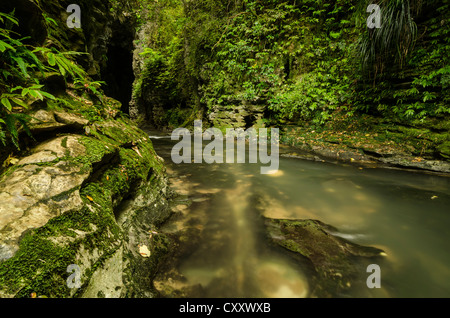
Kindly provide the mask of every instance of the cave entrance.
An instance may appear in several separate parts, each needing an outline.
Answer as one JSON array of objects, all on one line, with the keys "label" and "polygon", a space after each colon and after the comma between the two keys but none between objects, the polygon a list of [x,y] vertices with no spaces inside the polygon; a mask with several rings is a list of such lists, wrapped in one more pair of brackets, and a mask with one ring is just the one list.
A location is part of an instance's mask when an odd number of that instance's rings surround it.
[{"label": "cave entrance", "polygon": [[133,42],[134,34],[129,30],[124,28],[116,33],[108,44],[106,67],[102,72],[102,81],[106,82],[107,84],[104,88],[105,93],[109,96],[114,98],[122,103],[121,111],[129,115],[129,105],[132,95],[132,87],[134,80],[134,74],[132,65],[133,61]]}]

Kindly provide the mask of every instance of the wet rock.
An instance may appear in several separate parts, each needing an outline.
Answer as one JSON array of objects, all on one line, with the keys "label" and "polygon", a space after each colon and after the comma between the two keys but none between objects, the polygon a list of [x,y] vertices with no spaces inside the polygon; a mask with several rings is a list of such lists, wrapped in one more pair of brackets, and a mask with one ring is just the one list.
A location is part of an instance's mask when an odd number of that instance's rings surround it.
[{"label": "wet rock", "polygon": [[73,114],[68,113],[64,112],[59,112],[55,111],[54,114],[56,120],[61,123],[68,125],[74,126],[78,128],[82,128],[90,122],[86,119],[82,118]]},{"label": "wet rock", "polygon": [[212,110],[208,116],[208,118],[214,125],[216,127],[239,128],[246,129],[255,125],[263,118],[264,112],[264,105],[253,104],[236,100],[229,103],[235,104],[231,109],[229,105],[225,106],[216,105]]},{"label": "wet rock", "polygon": [[[164,250],[164,244],[158,242],[159,238],[150,238],[149,232],[170,215],[167,199],[170,193],[162,165],[145,133],[128,122],[111,120],[97,125],[90,137],[79,135],[65,135],[45,141],[33,148],[27,157],[20,158],[18,162],[3,173],[0,180],[0,297],[26,297],[32,293],[53,297],[117,297],[126,295],[130,297],[154,297],[156,293],[151,284],[152,275]],[[79,266],[81,277],[81,288],[69,288],[66,283],[68,266],[73,264]],[[135,248],[139,243],[148,246],[149,257],[143,258]],[[52,119],[51,113],[42,111],[39,115],[41,119]]]},{"label": "wet rock", "polygon": [[[0,183],[0,195],[3,199],[0,208],[0,241],[5,249],[16,252],[19,248],[19,241],[23,234],[30,229],[43,226],[52,218],[69,211],[78,209],[83,205],[78,192],[73,192],[79,188],[89,175],[88,171],[80,174],[81,164],[74,164],[61,170],[61,162],[58,162],[59,166],[36,166],[37,163],[51,162],[66,155],[79,156],[84,154],[85,149],[74,136],[65,136],[46,142],[33,149],[33,154],[20,160],[18,164],[19,168],[15,169],[12,173],[2,179]],[[3,259],[12,256],[11,252],[7,255],[3,255]],[[64,193],[68,193],[63,199],[59,196]]]},{"label": "wet rock", "polygon": [[[436,122],[430,121],[423,127],[406,127],[401,125],[391,126],[386,131],[381,124],[377,122],[377,129],[369,134],[363,134],[359,132],[345,131],[335,131],[332,127],[319,132],[307,127],[286,127],[285,145],[290,145],[299,150],[326,161],[336,161],[349,162],[366,166],[405,169],[409,170],[413,169],[429,173],[450,173],[448,121]],[[289,154],[281,154],[287,157]]]},{"label": "wet rock", "polygon": [[380,264],[383,260],[383,251],[377,248],[361,246],[331,234],[329,234],[338,230],[317,220],[293,220],[264,218],[269,239],[277,246],[281,246],[306,269],[310,277],[311,297],[338,297],[351,296],[351,288],[365,288],[367,276],[366,269],[369,264]]},{"label": "wet rock", "polygon": [[30,122],[30,130],[35,134],[40,132],[53,131],[64,128],[69,128],[75,131],[80,130],[89,123],[89,121],[81,117],[71,113],[54,111],[43,110],[41,109],[34,113]]},{"label": "wet rock", "polygon": [[123,264],[123,248],[121,247],[116,251],[114,255],[107,260],[99,270],[95,271],[82,297],[85,298],[119,298],[122,292],[125,288],[122,278]]},{"label": "wet rock", "polygon": [[397,156],[389,158],[381,158],[380,161],[384,163],[390,164],[390,165],[402,168],[409,168],[425,170],[433,171],[435,172],[450,173],[450,162],[446,161],[436,160],[428,160],[424,159],[420,160],[415,160],[411,157]]}]

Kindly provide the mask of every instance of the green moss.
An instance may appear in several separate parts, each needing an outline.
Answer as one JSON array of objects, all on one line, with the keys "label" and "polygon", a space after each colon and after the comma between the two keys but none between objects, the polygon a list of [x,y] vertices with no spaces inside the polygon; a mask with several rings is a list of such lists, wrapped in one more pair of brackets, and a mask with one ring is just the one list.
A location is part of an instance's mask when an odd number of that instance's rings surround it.
[{"label": "green moss", "polygon": [[[73,292],[67,287],[66,280],[70,274],[65,271],[70,264],[77,264],[80,248],[100,256],[93,262],[83,275],[83,283],[88,282],[95,269],[118,250],[124,234],[115,221],[114,209],[128,196],[133,194],[137,186],[143,181],[157,182],[155,178],[163,171],[164,167],[158,160],[150,140],[146,134],[135,126],[128,118],[119,116],[115,120],[111,119],[106,120],[96,115],[88,118],[95,121],[91,126],[90,136],[77,136],[79,141],[86,149],[85,154],[77,157],[70,157],[68,148],[64,157],[58,158],[51,162],[39,163],[38,166],[51,166],[62,161],[71,166],[81,166],[80,174],[89,172],[89,177],[80,189],[71,189],[51,199],[58,201],[66,199],[73,191],[78,190],[83,201],[84,205],[80,210],[68,212],[52,219],[44,226],[30,231],[24,235],[19,244],[19,251],[11,258],[0,264],[0,284],[2,291],[17,297],[29,297],[32,292],[38,296],[57,297],[66,297],[73,296]],[[85,115],[99,110],[95,108],[86,112],[85,106],[76,101],[60,101],[53,107],[67,109],[68,103],[78,114]],[[167,250],[167,243],[163,236],[158,236],[154,239],[156,255],[160,255]],[[67,149],[68,137],[64,137],[60,144]],[[11,166],[4,175],[10,175],[18,166]],[[76,291],[75,296],[83,293],[86,284]],[[155,268],[159,258],[152,259]]]},{"label": "green moss", "polygon": [[68,137],[64,137],[61,142],[61,146],[65,148],[67,148],[67,143]]},{"label": "green moss", "polygon": [[437,147],[437,151],[438,150],[440,155],[445,158],[445,159],[450,160],[450,141],[447,141]]},{"label": "green moss", "polygon": [[303,250],[300,245],[293,240],[289,239],[284,241],[280,244],[284,247],[293,252],[298,253],[306,257],[309,257],[311,254],[307,251]]},{"label": "green moss", "polygon": [[[65,297],[69,296],[70,291],[66,285],[66,280],[69,275],[66,271],[69,264],[77,264],[76,256],[81,246],[89,251],[97,250],[101,253],[100,262],[112,255],[118,247],[116,243],[121,236],[121,232],[116,223],[112,210],[92,203],[95,213],[85,206],[82,210],[67,213],[52,219],[43,227],[33,230],[24,236],[20,243],[20,248],[14,257],[0,264],[0,285],[12,294],[16,294],[16,297],[28,297],[32,292],[50,297]],[[99,200],[101,191],[98,187],[96,193],[89,186],[89,193]],[[63,238],[63,244],[53,243],[52,238]],[[87,233],[84,237],[80,237],[75,230]],[[88,272],[85,279],[89,279]],[[84,200],[89,204],[89,199]],[[106,205],[104,200],[102,204]]]},{"label": "green moss", "polygon": [[159,235],[154,236],[153,241],[153,246],[154,250],[158,253],[164,254],[168,253],[170,245],[170,240],[166,235],[162,234],[157,234]]},{"label": "green moss", "polygon": [[12,294],[16,294],[16,297],[29,297],[32,292],[36,292],[39,295],[45,295],[51,297],[63,297],[68,296],[69,290],[66,285],[64,277],[66,277],[65,271],[68,265],[75,263],[75,254],[72,245],[67,248],[60,247],[46,239],[40,233],[33,232],[25,236],[20,243],[20,249],[14,257],[0,264],[0,285]]}]

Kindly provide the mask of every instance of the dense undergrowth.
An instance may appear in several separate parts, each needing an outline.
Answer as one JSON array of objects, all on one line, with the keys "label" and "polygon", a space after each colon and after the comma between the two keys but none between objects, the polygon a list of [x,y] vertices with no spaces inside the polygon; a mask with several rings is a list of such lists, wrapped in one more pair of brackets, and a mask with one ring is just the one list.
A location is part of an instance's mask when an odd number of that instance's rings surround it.
[{"label": "dense undergrowth", "polygon": [[365,11],[369,2],[349,0],[323,1],[297,0],[287,1],[223,0],[146,2],[141,14],[153,23],[147,35],[144,70],[133,91],[138,100],[144,90],[150,91],[152,96],[158,96],[166,110],[166,124],[170,126],[186,124],[187,113],[202,110],[208,113],[217,105],[228,107],[242,103],[265,104],[265,124],[282,125],[288,123],[297,124],[307,122],[321,125],[333,118],[333,114],[343,112],[349,116],[368,114],[405,123],[448,117],[450,110],[448,89],[450,72],[448,61],[450,47],[448,32],[448,4],[438,1],[415,1],[382,0],[377,2],[382,9],[382,29],[367,29],[366,20],[370,14]]},{"label": "dense undergrowth", "polygon": [[[36,45],[30,37],[23,37],[15,31],[14,27],[19,26],[20,21],[14,17],[14,12],[8,14],[0,12],[0,98],[1,102],[0,109],[0,142],[5,146],[10,143],[20,150],[19,138],[20,132],[25,132],[32,138],[29,128],[29,123],[32,118],[29,114],[31,109],[39,107],[38,103],[43,103],[44,107],[52,108],[62,104],[66,109],[69,104],[64,94],[52,94],[51,89],[47,83],[47,78],[58,76],[65,84],[59,88],[64,93],[65,87],[69,86],[90,98],[95,95],[100,100],[103,96],[100,90],[101,82],[92,80],[83,68],[77,64],[75,57],[86,53],[64,50],[50,34],[48,44],[42,46]],[[56,21],[50,18],[46,18],[46,23],[57,25]]]},{"label": "dense undergrowth", "polygon": [[[257,124],[282,127],[289,125],[324,127],[338,118],[342,130],[368,115],[387,123],[426,127],[433,130],[436,122],[448,122],[450,110],[449,103],[450,51],[447,3],[434,0],[383,0],[377,1],[382,10],[382,28],[369,29],[365,23],[370,13],[365,11],[369,2],[352,0],[316,1],[309,0],[271,1],[243,0],[154,1],[146,0],[129,2],[114,0],[108,6],[114,11],[126,10],[135,16],[137,33],[143,32],[144,36],[134,42],[135,46],[142,49],[143,64],[133,86],[133,101],[145,108],[154,108],[157,104],[162,110],[153,121],[157,126],[172,128],[189,125],[198,117],[208,118],[208,114],[219,111],[231,111],[239,105],[262,105],[264,114]],[[32,39],[23,37],[14,30],[20,23],[12,13],[1,13],[0,18],[0,142],[4,145],[10,144],[19,149],[19,135],[28,132],[29,108],[40,103],[52,107],[69,107],[66,96],[50,90],[47,79],[52,76],[60,76],[68,86],[101,105],[105,97],[101,92],[101,82],[93,80],[77,62],[87,54],[73,51],[68,48],[55,20],[45,15],[49,41],[43,44],[35,44]],[[101,110],[92,108],[86,112],[93,115]],[[222,124],[210,121],[210,125]]]}]

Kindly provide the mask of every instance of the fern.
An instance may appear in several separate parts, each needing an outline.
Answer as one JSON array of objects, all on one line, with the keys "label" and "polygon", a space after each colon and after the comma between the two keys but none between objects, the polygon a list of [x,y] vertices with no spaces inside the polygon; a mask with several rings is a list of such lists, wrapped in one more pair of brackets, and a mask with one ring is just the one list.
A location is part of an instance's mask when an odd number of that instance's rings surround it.
[{"label": "fern", "polygon": [[47,60],[49,67],[47,67],[48,70],[55,71],[60,73],[66,78],[70,77],[74,80],[79,79],[86,79],[88,76],[84,69],[77,65],[70,57],[79,55],[88,54],[86,53],[72,51],[64,52],[60,52],[54,48],[36,47],[33,52],[40,52],[45,59]]},{"label": "fern", "polygon": [[7,124],[6,123],[1,117],[0,120],[0,142],[5,146],[6,146],[6,142],[7,138],[6,139],[6,134],[2,127],[2,126]]},{"label": "fern", "polygon": [[12,142],[16,148],[20,150],[19,139],[19,129],[20,127],[26,132],[28,136],[32,137],[28,124],[31,118],[30,116],[25,114],[19,113],[11,113],[5,115],[4,119],[0,119],[0,140],[5,146],[7,140],[5,132],[1,129],[2,123],[6,128],[6,130],[9,134]]},{"label": "fern", "polygon": [[[30,137],[31,133],[28,126],[31,117],[23,112],[28,108],[28,104],[36,100],[55,99],[53,95],[42,90],[43,85],[40,85],[38,79],[34,78],[36,73],[46,71],[51,68],[45,65],[36,55],[39,50],[34,49],[23,42],[26,38],[20,38],[20,36],[8,28],[8,25],[18,25],[18,20],[11,15],[0,12],[0,21],[6,28],[0,28],[0,63],[1,69],[0,76],[5,80],[0,82],[0,141],[4,146],[7,143],[8,137],[15,146],[19,149],[19,132],[22,128]],[[81,73],[75,66],[64,60],[64,62],[71,73]],[[5,81],[8,81],[9,85],[5,85]],[[11,87],[11,83],[17,84]]]}]

